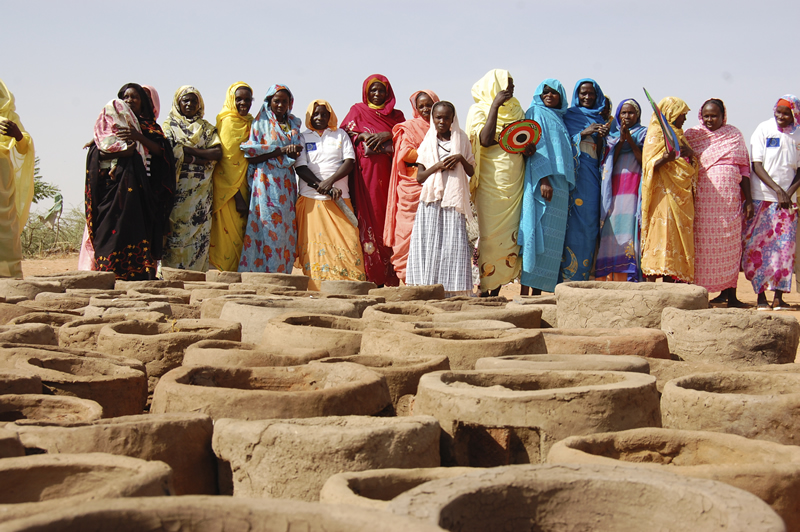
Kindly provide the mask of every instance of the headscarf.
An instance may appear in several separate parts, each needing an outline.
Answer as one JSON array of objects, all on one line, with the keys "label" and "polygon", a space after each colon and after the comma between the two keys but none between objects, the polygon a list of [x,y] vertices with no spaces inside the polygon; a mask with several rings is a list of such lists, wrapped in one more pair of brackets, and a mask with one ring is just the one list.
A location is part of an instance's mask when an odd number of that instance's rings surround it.
[{"label": "headscarf", "polygon": [[[404,160],[412,151],[416,152],[430,127],[430,122],[422,118],[416,107],[416,98],[423,93],[427,94],[435,104],[440,101],[438,96],[431,90],[421,90],[413,93],[410,98],[414,117],[411,119],[396,125],[392,129],[394,148],[391,174],[388,192],[387,205],[384,229],[384,243],[388,246],[396,246],[395,233],[398,222],[398,213],[400,197],[400,187],[405,189],[406,201],[416,203],[421,187],[408,170]],[[417,192],[412,194],[413,188]]]},{"label": "headscarf", "polygon": [[[592,124],[603,124],[607,121],[601,115],[605,106],[605,97],[603,92],[599,85],[596,81],[590,78],[583,78],[576,83],[573,93],[571,107],[568,108],[564,116],[564,122],[570,135],[576,135]],[[597,97],[594,106],[590,108],[580,106],[579,99],[580,86],[585,83],[591,83],[595,89]]]},{"label": "headscarf", "polygon": [[142,88],[147,90],[150,96],[153,106],[154,119],[157,120],[159,119],[161,106],[160,105],[160,98],[158,93],[154,87],[149,85],[142,85]]},{"label": "headscarf", "polygon": [[[341,122],[341,128],[348,132],[352,140],[361,133],[374,133],[392,130],[393,126],[405,120],[403,113],[394,108],[396,100],[391,84],[385,76],[375,74],[366,78],[362,87],[362,102],[354,104]],[[368,104],[368,91],[370,83],[377,80],[385,84],[387,91],[387,98],[382,109],[372,109]],[[363,150],[362,143],[358,143],[357,150]]]},{"label": "headscarf", "polygon": [[[113,99],[103,108],[94,125],[94,142],[103,153],[115,153],[123,151],[128,148],[128,144],[117,136],[120,127],[132,129],[141,133],[141,128],[138,119],[128,105],[122,99]],[[146,161],[147,149],[139,142],[135,142],[135,147],[142,159],[143,163]]]},{"label": "headscarf", "polygon": [[[530,107],[526,113],[525,117],[536,121],[542,127],[542,136],[537,145],[534,155],[525,159],[526,166],[525,185],[526,191],[531,190],[533,197],[533,216],[522,216],[520,221],[519,242],[523,250],[524,271],[531,271],[536,265],[536,256],[545,251],[544,228],[541,219],[551,204],[542,197],[539,183],[542,178],[549,176],[563,176],[570,190],[575,187],[575,168],[577,151],[562,119],[568,107],[565,89],[559,80],[549,78],[542,81],[535,91]],[[548,108],[541,97],[546,86],[558,92],[561,99],[560,108]]]},{"label": "headscarf", "polygon": [[[473,153],[476,161],[475,171],[470,184],[470,190],[474,193],[480,182],[480,164],[482,153],[482,147],[480,143],[480,135],[486,122],[491,105],[498,93],[508,87],[508,80],[512,77],[507,70],[492,69],[472,86],[472,95],[475,103],[470,107],[465,124],[465,131],[471,141]],[[495,138],[501,133],[504,127],[516,121],[524,118],[524,111],[516,97],[512,97],[502,105],[498,110]]]},{"label": "headscarf", "polygon": [[[203,119],[205,108],[203,99],[199,91],[191,86],[182,86],[175,93],[172,106],[163,126],[164,133],[170,141],[176,161],[176,170],[180,172],[184,157],[184,146],[193,148],[204,149],[219,145],[220,141],[215,126]],[[194,116],[190,117],[183,116],[180,111],[180,99],[187,94],[194,94],[198,100],[198,109]],[[216,162],[208,161],[207,166]]]},{"label": "headscarf", "polygon": [[[648,129],[646,142],[643,149],[642,158],[642,165],[644,170],[655,159],[661,156],[666,148],[661,128],[659,124],[657,114],[653,113],[651,117]],[[673,125],[674,121],[681,115],[688,112],[690,109],[686,102],[679,98],[675,97],[666,97],[659,102],[658,107],[676,134],[680,145],[687,145],[683,130]]]},{"label": "headscarf", "polygon": [[[641,150],[647,134],[647,128],[641,125],[641,107],[635,99],[624,99],[619,103],[614,116],[614,123],[616,127],[606,138],[607,146],[607,154],[603,164],[601,188],[601,205],[600,222],[604,221],[611,207],[611,203],[613,198],[612,184],[612,178],[614,163],[614,152],[621,135],[620,130],[621,126],[620,115],[623,106],[626,104],[633,106],[637,112],[637,117],[635,123],[628,129],[631,137]],[[626,144],[620,149],[624,151],[631,151],[630,145]],[[637,219],[640,219],[641,213],[637,208]]]},{"label": "headscarf", "polygon": [[[458,164],[453,170],[449,170],[446,177],[441,170],[429,176],[423,185],[419,200],[428,203],[441,200],[441,208],[454,208],[458,212],[466,216],[467,220],[472,220],[472,212],[469,196],[469,179],[462,165]],[[419,147],[418,154],[418,162],[429,168],[440,160],[438,150],[438,139],[435,127],[430,127]],[[475,165],[469,140],[458,124],[457,114],[453,108],[453,121],[451,125],[451,155],[462,154],[469,163]]]},{"label": "headscarf", "polygon": [[[734,165],[739,167],[741,176],[750,176],[750,161],[747,144],[741,132],[735,127],[727,124],[727,113],[723,102],[718,99],[709,99],[702,105],[698,114],[700,124],[685,131],[685,136],[691,148],[699,159],[701,168],[706,169],[718,164]],[[723,117],[722,126],[714,131],[709,130],[705,125],[702,118],[703,109],[709,102],[720,106]]]},{"label": "headscarf", "polygon": [[[287,86],[280,84],[275,84],[268,89],[263,103],[253,123],[248,140],[240,146],[246,157],[251,158],[270,153],[281,147],[300,143],[300,133],[301,121],[291,113],[294,101],[294,97]],[[291,130],[285,132],[280,123],[270,107],[270,102],[273,96],[281,90],[285,91],[289,94],[290,104],[286,114],[286,123]],[[295,163],[295,159],[286,154],[282,154],[269,160],[270,166],[282,168],[289,168]]]},{"label": "headscarf", "polygon": [[5,84],[0,79],[0,118],[14,122],[25,137],[21,143],[17,142],[15,138],[0,134],[0,153],[7,151],[14,174],[15,190],[14,199],[20,232],[27,222],[34,191],[34,179],[35,151],[33,142],[23,126],[16,112],[14,95],[10,92]]},{"label": "headscarf", "polygon": [[[785,127],[777,126],[780,132],[790,134],[797,130],[800,125],[800,100],[794,95],[790,94],[786,94],[779,99],[791,104],[790,108],[794,119],[793,125],[783,128]],[[777,110],[778,104],[777,102],[773,108],[773,113]]]},{"label": "headscarf", "polygon": [[336,131],[338,127],[338,119],[330,103],[325,100],[319,99],[312,101],[307,108],[305,118],[305,124],[308,129],[314,131],[318,131],[312,127],[311,118],[317,105],[324,106],[330,114],[329,121],[326,127],[332,131]]},{"label": "headscarf", "polygon": [[244,82],[237,82],[229,86],[223,107],[216,119],[216,126],[223,150],[222,158],[216,164],[213,174],[213,211],[216,212],[224,206],[242,187],[246,179],[248,164],[240,148],[240,144],[249,137],[253,116],[249,113],[245,116],[241,116],[236,108],[235,101],[235,93],[240,88],[247,88],[252,92],[252,88]]},{"label": "headscarf", "polygon": [[417,103],[416,101],[420,94],[425,94],[429,96],[434,103],[434,104],[440,101],[439,97],[431,90],[420,90],[413,93],[409,99],[411,104],[412,109],[413,119],[422,118],[417,108]]},{"label": "headscarf", "polygon": [[[364,81],[362,89],[362,102],[370,109],[374,110],[383,115],[387,115],[393,111],[396,100],[391,84],[385,76],[378,74],[373,74]],[[386,89],[386,99],[381,106],[374,106],[369,102],[368,95],[370,86],[376,82],[383,84]]]}]

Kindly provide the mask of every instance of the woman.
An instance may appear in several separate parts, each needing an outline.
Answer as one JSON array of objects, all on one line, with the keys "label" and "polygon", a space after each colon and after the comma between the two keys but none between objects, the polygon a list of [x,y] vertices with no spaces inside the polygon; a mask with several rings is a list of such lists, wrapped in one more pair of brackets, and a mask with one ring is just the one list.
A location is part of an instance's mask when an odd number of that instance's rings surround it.
[{"label": "woman", "polygon": [[700,124],[687,130],[685,135],[699,162],[697,186],[695,197],[694,239],[695,247],[695,284],[705,287],[709,292],[722,292],[712,303],[727,303],[727,307],[744,308],[748,306],[738,300],[736,293],[742,254],[741,238],[743,225],[742,196],[747,219],[752,218],[753,212],[750,178],[750,161],[744,137],[738,129],[728,124],[724,103],[720,100],[711,98],[704,103],[699,113]]},{"label": "woman", "polygon": [[564,114],[564,122],[580,154],[576,169],[575,188],[570,192],[569,211],[560,277],[564,281],[579,281],[588,280],[593,268],[595,252],[599,230],[600,208],[600,185],[601,181],[600,168],[604,153],[604,139],[610,130],[603,115],[606,104],[606,100],[600,87],[593,79],[585,78],[577,82],[572,96],[572,105]]},{"label": "woman", "polygon": [[[95,262],[94,251],[89,235],[88,225],[85,225],[79,256],[78,265],[78,270],[96,270]],[[153,120],[158,120],[160,113],[160,99],[158,93],[154,87],[147,85],[141,85],[147,95],[150,97],[153,108]],[[91,142],[84,147],[88,148],[91,144]]]},{"label": "woman", "polygon": [[126,127],[112,128],[116,137],[128,147],[120,151],[103,152],[104,129],[99,122],[87,157],[86,214],[90,237],[95,253],[96,270],[114,272],[119,280],[142,280],[155,279],[156,263],[161,257],[164,232],[171,208],[176,182],[175,167],[170,146],[160,127],[155,123],[152,104],[148,95],[139,84],[128,83],[121,88],[118,95],[139,122]]},{"label": "woman", "polygon": [[536,89],[531,105],[526,114],[526,118],[534,120],[542,127],[542,136],[535,148],[535,153],[526,159],[524,191],[519,236],[522,259],[522,270],[520,275],[521,295],[528,295],[529,286],[535,296],[543,290],[553,292],[557,283],[561,264],[567,222],[569,194],[575,186],[575,166],[576,149],[563,121],[563,117],[567,110],[567,98],[562,84],[556,79],[546,79]]},{"label": "woman", "polygon": [[655,113],[651,118],[643,149],[642,211],[642,249],[641,268],[648,281],[655,281],[655,276],[663,276],[666,282],[677,280],[689,283],[694,282],[694,237],[693,233],[694,213],[693,189],[697,173],[697,164],[683,134],[682,127],[685,122],[689,107],[682,99],[667,96],[659,102],[658,106],[678,138],[681,153],[679,158],[676,151],[667,150],[663,134]]},{"label": "woman", "polygon": [[217,128],[204,119],[204,101],[198,90],[191,86],[182,86],[175,93],[171,110],[164,124],[164,132],[172,147],[178,175],[175,199],[169,219],[169,232],[166,239],[162,266],[197,271],[207,271],[209,264],[209,250],[211,226],[212,194],[212,173],[216,162],[223,156]]},{"label": "woman", "polygon": [[613,130],[607,138],[607,152],[602,171],[600,217],[600,242],[597,255],[595,276],[597,280],[637,282],[641,280],[640,255],[640,241],[642,150],[648,128],[641,125],[641,108],[635,99],[622,100],[616,111]]},{"label": "woman", "polygon": [[291,114],[294,100],[291,91],[284,85],[277,84],[270,87],[260,110],[253,123],[248,141],[240,145],[249,164],[247,180],[251,190],[248,216],[241,257],[238,270],[244,272],[291,273],[296,254],[297,229],[295,211],[297,188],[293,167],[302,150],[300,142],[300,120]]},{"label": "woman", "polygon": [[423,185],[411,237],[407,280],[409,285],[424,285],[443,284],[446,297],[472,295],[473,285],[471,263],[472,251],[466,228],[466,220],[473,218],[469,197],[469,178],[474,172],[474,160],[469,140],[459,126],[455,108],[452,103],[444,101],[434,104],[431,115],[431,126],[420,145],[418,154],[417,181]]},{"label": "woman", "polygon": [[408,257],[411,233],[422,187],[416,180],[417,169],[416,165],[417,153],[419,146],[430,127],[430,117],[432,106],[440,100],[431,90],[416,91],[410,98],[414,115],[412,119],[396,125],[392,128],[394,151],[391,176],[389,187],[384,229],[384,244],[392,248],[392,263],[397,277],[404,282],[406,277],[406,265]]},{"label": "woman", "polygon": [[228,88],[223,108],[217,116],[216,125],[221,144],[222,158],[217,162],[212,175],[213,188],[212,215],[209,258],[210,265],[221,271],[236,271],[240,261],[249,201],[249,191],[247,181],[248,164],[239,146],[248,139],[253,118],[249,113],[252,103],[252,88],[244,82],[236,82]]},{"label": "woman", "polygon": [[35,152],[33,142],[30,136],[25,130],[15,110],[15,98],[0,79],[0,277],[10,277],[21,278],[23,274],[21,265],[22,253],[20,235],[27,221],[34,190],[34,168]]},{"label": "woman", "polygon": [[[796,192],[800,184],[800,158],[797,148],[800,144],[800,101],[796,96],[788,94],[780,98],[773,109],[774,118],[759,124],[751,138],[752,171],[758,179],[751,179],[751,188],[754,211],[753,217],[747,222],[744,235],[745,245],[742,262],[746,278],[751,281],[757,296],[758,310],[787,310],[791,308],[783,302],[783,292],[791,292],[791,278],[795,260],[795,241],[797,222]],[[767,301],[765,290],[775,291],[771,308]]]},{"label": "woman", "polygon": [[[497,139],[504,128],[514,122],[524,118],[524,111],[515,96],[513,79],[507,70],[491,70],[472,86],[472,95],[475,102],[470,108],[466,121],[466,134],[470,140],[475,160],[475,172],[470,185],[478,215],[479,234],[478,259],[481,296],[497,296],[503,285],[513,280],[519,274],[520,266],[518,261],[519,247],[517,240],[519,228],[525,166],[522,154],[507,153],[499,145]],[[536,148],[529,145],[524,155],[531,155]]]},{"label": "woman", "polygon": [[387,201],[392,164],[392,128],[405,120],[403,113],[393,107],[396,101],[391,85],[386,77],[375,73],[365,80],[362,87],[362,102],[353,105],[342,123],[342,127],[350,136],[356,151],[356,162],[353,175],[354,195],[367,279],[379,285],[397,286],[399,282],[391,263],[392,250],[383,241]]},{"label": "woman", "polygon": [[366,281],[362,251],[357,228],[334,200],[342,199],[351,215],[353,210],[350,199],[348,178],[354,166],[355,152],[347,133],[338,127],[338,120],[330,104],[324,100],[313,100],[307,109],[305,123],[307,128],[300,137],[305,148],[297,160],[296,171],[298,176],[300,196],[297,201],[298,254],[304,274],[310,278],[309,289],[318,291],[323,280],[343,280]]}]

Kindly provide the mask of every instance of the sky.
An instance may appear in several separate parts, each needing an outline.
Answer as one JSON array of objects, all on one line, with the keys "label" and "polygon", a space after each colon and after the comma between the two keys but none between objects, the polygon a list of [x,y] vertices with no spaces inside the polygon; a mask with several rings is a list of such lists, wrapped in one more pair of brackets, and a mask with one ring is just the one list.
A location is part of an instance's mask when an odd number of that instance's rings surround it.
[{"label": "sky", "polygon": [[[772,117],[773,104],[785,93],[800,94],[800,70],[797,66],[793,21],[799,13],[796,0],[667,1],[661,2],[619,0],[552,2],[520,0],[299,1],[238,3],[207,0],[171,0],[127,2],[88,0],[0,0],[4,52],[0,61],[0,77],[15,95],[17,112],[34,141],[43,179],[61,187],[66,208],[83,204],[86,144],[92,137],[93,124],[102,108],[127,81],[151,85],[159,91],[162,106],[160,122],[167,116],[175,90],[184,85],[195,85],[204,97],[207,120],[214,123],[229,85],[243,80],[255,89],[252,115],[256,114],[270,84],[286,84],[295,96],[294,114],[302,118],[310,100],[327,99],[341,119],[361,97],[361,85],[369,74],[383,73],[392,83],[400,109],[411,118],[410,94],[427,88],[455,104],[462,125],[472,102],[471,86],[491,68],[509,69],[515,81],[515,95],[526,109],[537,86],[544,78],[559,78],[570,97],[577,79],[594,78],[614,103],[633,96],[643,107],[643,124],[649,118],[643,85],[657,101],[666,96],[682,97],[691,108],[685,128],[698,124],[697,112],[706,98],[722,98],[728,108],[728,122],[738,127],[748,140],[757,124]],[[46,211],[53,202],[44,200],[33,210]]]}]

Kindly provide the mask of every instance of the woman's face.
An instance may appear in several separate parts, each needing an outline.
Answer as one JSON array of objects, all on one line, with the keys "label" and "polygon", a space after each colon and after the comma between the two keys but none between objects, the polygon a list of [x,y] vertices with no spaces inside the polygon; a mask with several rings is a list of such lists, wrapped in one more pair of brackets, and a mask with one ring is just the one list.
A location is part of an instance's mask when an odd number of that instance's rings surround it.
[{"label": "woman's face", "polygon": [[597,94],[595,89],[592,83],[588,82],[585,82],[580,85],[578,93],[578,99],[580,107],[589,108],[593,108],[596,102]]},{"label": "woman's face", "polygon": [[310,120],[312,127],[316,130],[321,131],[327,128],[329,120],[331,115],[326,106],[322,105],[316,104]]},{"label": "woman's face", "polygon": [[629,128],[633,126],[637,122],[638,114],[634,106],[628,103],[624,103],[622,107],[619,114],[619,120],[621,124]]},{"label": "woman's face", "polygon": [[371,84],[368,89],[368,101],[375,106],[380,106],[384,104],[386,100],[387,96],[387,91],[385,86],[380,82],[376,81]]},{"label": "woman's face", "polygon": [[545,86],[542,93],[541,98],[546,107],[551,108],[557,109],[561,107],[561,98],[560,94],[549,86]]},{"label": "woman's face", "polygon": [[432,114],[432,122],[438,135],[444,135],[450,132],[452,124],[454,118],[452,110],[448,107],[444,105],[441,105],[436,107]]},{"label": "woman's face", "polygon": [[416,109],[420,115],[424,120],[429,121],[433,104],[434,103],[428,94],[423,92],[418,95],[416,99]]},{"label": "woman's face", "polygon": [[279,120],[284,120],[285,117],[290,108],[291,100],[289,94],[284,90],[280,90],[274,94],[270,100],[270,109]]},{"label": "woman's face", "polygon": [[179,110],[182,115],[187,118],[191,118],[195,116],[199,109],[199,101],[197,95],[193,93],[188,93],[180,97],[179,102]]},{"label": "woman's face", "polygon": [[124,92],[123,96],[123,100],[131,109],[136,116],[140,116],[142,103],[141,98],[137,90],[131,87]]},{"label": "woman's face", "polygon": [[711,131],[715,131],[723,125],[723,116],[721,110],[715,103],[709,102],[702,109],[702,120],[705,127]]},{"label": "woman's face", "polygon": [[247,87],[241,87],[236,90],[234,95],[235,99],[235,106],[237,111],[240,116],[245,116],[249,113],[252,103],[252,93]]},{"label": "woman's face", "polygon": [[778,125],[783,128],[790,127],[794,122],[794,118],[792,112],[790,108],[785,106],[778,106],[775,111],[774,116]]},{"label": "woman's face", "polygon": [[685,122],[687,117],[687,113],[683,113],[677,117],[673,122],[673,124],[676,128],[681,129],[683,126]]}]

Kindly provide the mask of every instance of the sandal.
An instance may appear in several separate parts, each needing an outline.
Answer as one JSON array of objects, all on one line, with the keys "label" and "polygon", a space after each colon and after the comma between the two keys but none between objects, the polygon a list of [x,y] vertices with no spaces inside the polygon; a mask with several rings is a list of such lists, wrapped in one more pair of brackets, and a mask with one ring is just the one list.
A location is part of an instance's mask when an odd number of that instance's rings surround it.
[{"label": "sandal", "polygon": [[775,311],[789,311],[793,310],[792,307],[783,302],[782,302],[778,304],[778,306],[773,307],[774,312]]},{"label": "sandal", "polygon": [[732,301],[729,300],[727,304],[727,308],[739,308],[743,309],[747,308],[751,308],[751,305],[742,301],[737,299]]},{"label": "sandal", "polygon": [[757,306],[757,310],[760,311],[769,311],[773,310],[770,304],[766,303],[759,303]]}]

